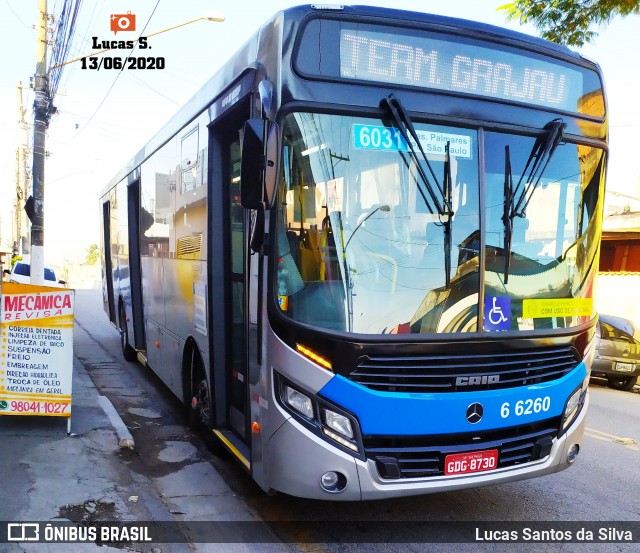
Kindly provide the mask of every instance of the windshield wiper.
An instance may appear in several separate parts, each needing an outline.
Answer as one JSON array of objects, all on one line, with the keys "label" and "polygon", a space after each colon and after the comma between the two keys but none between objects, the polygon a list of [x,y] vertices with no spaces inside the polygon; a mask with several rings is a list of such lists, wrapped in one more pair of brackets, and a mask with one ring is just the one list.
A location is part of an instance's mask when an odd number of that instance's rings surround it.
[{"label": "windshield wiper", "polygon": [[[521,193],[511,210],[510,216],[512,220],[516,216],[524,218],[527,207],[548,165],[554,154],[557,147],[563,139],[563,132],[566,125],[561,119],[554,119],[543,128],[547,131],[542,137],[538,137],[532,149],[522,174],[514,191],[514,201],[519,192]],[[530,165],[531,167],[525,181],[523,181]],[[522,191],[520,192],[521,185],[522,185]]]},{"label": "windshield wiper", "polygon": [[504,274],[504,283],[507,284],[509,272],[511,256],[511,245],[513,230],[513,219],[511,215],[511,211],[514,206],[513,197],[514,199],[513,180],[510,156],[510,150],[509,145],[505,145],[505,152],[504,188],[504,209],[503,213],[504,233],[504,240],[503,245],[505,261]]},{"label": "windshield wiper", "polygon": [[503,218],[504,228],[504,250],[505,259],[504,282],[508,282],[511,254],[511,246],[513,231],[513,222],[515,217],[526,218],[526,209],[541,180],[543,175],[557,148],[563,138],[566,125],[561,119],[555,119],[546,124],[544,128],[546,132],[543,136],[536,138],[535,142],[520,178],[514,190],[510,158],[509,145],[505,146],[505,159],[504,192],[505,201]]},{"label": "windshield wiper", "polygon": [[444,178],[443,179],[443,202],[445,206],[449,211],[443,215],[447,218],[443,221],[444,229],[444,245],[445,267],[445,286],[447,290],[450,286],[451,253],[452,243],[452,222],[453,212],[451,209],[452,185],[452,181],[450,157],[450,141],[447,141],[445,148]]},{"label": "windshield wiper", "polygon": [[[437,177],[424,151],[414,126],[408,114],[400,102],[394,95],[390,95],[382,100],[380,105],[388,110],[407,145],[423,185],[434,207],[430,204],[422,188],[418,183],[418,189],[427,207],[432,214],[438,214],[444,227],[445,273],[446,289],[450,286],[452,218],[454,214],[451,203],[452,189],[449,147],[447,142],[444,172],[444,186],[440,185]],[[435,184],[435,188],[424,169],[422,160],[427,167]],[[418,147],[420,155],[419,157],[414,144]]]}]

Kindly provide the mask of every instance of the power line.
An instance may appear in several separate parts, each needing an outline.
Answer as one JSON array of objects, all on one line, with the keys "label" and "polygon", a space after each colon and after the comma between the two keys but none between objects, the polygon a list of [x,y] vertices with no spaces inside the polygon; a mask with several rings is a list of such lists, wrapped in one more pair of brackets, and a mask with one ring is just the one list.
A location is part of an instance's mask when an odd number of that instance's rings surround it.
[{"label": "power line", "polygon": [[[95,1],[93,4],[93,10],[87,20],[86,28],[81,31],[76,28],[75,35],[80,38],[80,41],[76,40],[72,45],[72,52],[70,51],[71,55],[75,56],[88,49],[90,42],[89,36],[95,34],[93,31],[97,23],[99,13],[102,9],[106,0],[102,0],[102,2]],[[77,65],[72,65],[64,74],[64,86],[66,87],[69,82],[71,77],[77,69]],[[82,47],[76,44],[81,41]]]},{"label": "power line", "polygon": [[[128,55],[121,69],[117,74],[114,80],[104,96],[95,110],[86,123],[75,136],[74,139],[78,137],[88,126],[91,122],[104,103],[114,87],[120,76],[128,64],[126,63],[131,56],[138,45],[138,42],[136,42],[131,50]],[[142,37],[155,12],[161,0],[158,0],[142,30],[140,34]]]},{"label": "power line", "polygon": [[10,4],[9,0],[5,0],[6,5],[7,7],[19,22],[24,26],[30,30],[34,30],[32,26],[24,22],[13,9]]},{"label": "power line", "polygon": [[50,63],[49,84],[50,94],[52,99],[54,98],[58,88],[63,71],[63,66],[61,66],[67,58],[74,35],[78,14],[83,0],[65,0],[54,32],[55,34]]},{"label": "power line", "polygon": [[179,106],[180,103],[167,96],[161,92],[138,77],[132,72],[131,72],[126,75],[132,77],[142,85],[155,93],[169,101],[174,104]]}]

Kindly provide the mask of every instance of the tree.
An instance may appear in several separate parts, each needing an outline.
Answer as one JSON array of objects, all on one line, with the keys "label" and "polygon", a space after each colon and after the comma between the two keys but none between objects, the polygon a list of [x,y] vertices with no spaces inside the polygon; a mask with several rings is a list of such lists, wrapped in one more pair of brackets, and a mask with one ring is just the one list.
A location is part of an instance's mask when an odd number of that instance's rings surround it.
[{"label": "tree", "polygon": [[93,265],[97,263],[100,257],[100,253],[99,248],[97,244],[91,244],[87,249],[86,259],[85,263],[88,265]]},{"label": "tree", "polygon": [[614,17],[640,13],[640,0],[517,0],[497,8],[506,13],[508,20],[519,20],[521,24],[532,22],[541,32],[542,37],[554,42],[570,46],[582,46],[593,39],[598,34],[592,28],[599,25],[607,25]]}]

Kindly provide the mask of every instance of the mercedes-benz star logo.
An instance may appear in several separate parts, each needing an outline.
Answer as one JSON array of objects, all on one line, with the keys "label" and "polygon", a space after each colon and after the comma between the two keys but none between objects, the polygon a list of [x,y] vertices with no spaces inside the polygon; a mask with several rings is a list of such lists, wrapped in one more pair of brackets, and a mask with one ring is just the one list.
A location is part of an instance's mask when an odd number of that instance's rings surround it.
[{"label": "mercedes-benz star logo", "polygon": [[475,424],[479,422],[482,418],[483,414],[483,406],[479,403],[472,403],[467,409],[466,413],[466,417],[467,421],[471,424]]}]

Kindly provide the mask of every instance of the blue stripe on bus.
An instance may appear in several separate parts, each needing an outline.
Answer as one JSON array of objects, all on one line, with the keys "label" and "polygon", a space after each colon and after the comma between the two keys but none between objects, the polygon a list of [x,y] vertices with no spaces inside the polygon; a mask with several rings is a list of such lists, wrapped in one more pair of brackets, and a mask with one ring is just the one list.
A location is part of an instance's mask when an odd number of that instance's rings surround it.
[{"label": "blue stripe on bus", "polygon": [[[437,393],[403,393],[374,391],[338,375],[331,379],[320,391],[321,395],[352,413],[358,418],[363,435],[416,435],[453,433],[488,430],[530,423],[559,416],[563,413],[567,399],[587,376],[586,366],[581,362],[573,371],[558,380],[524,387],[485,391]],[[471,425],[466,419],[467,408],[476,401],[482,405],[484,413],[480,422]]]}]

